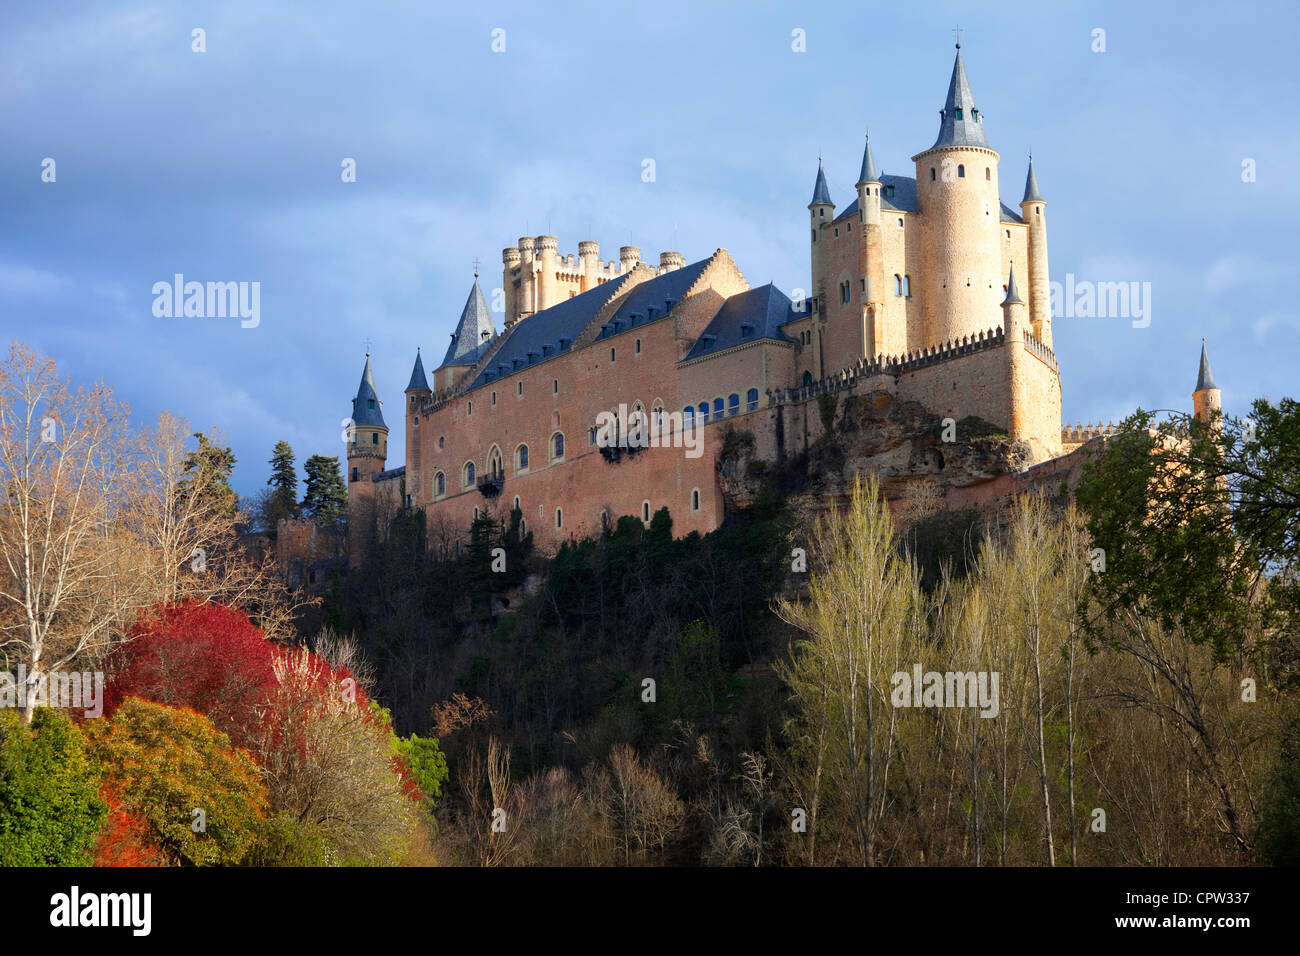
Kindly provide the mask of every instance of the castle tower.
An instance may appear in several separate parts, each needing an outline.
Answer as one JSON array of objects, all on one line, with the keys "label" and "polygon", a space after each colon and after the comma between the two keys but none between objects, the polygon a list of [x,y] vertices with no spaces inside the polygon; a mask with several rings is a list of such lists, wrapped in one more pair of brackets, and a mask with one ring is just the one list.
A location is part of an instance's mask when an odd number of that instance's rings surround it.
[{"label": "castle tower", "polygon": [[475,273],[474,282],[442,362],[434,372],[434,387],[444,389],[452,386],[459,374],[476,364],[496,336],[491,314]]},{"label": "castle tower", "polygon": [[811,273],[812,295],[819,302],[813,311],[820,313],[823,301],[825,285],[825,257],[823,251],[825,244],[824,230],[829,228],[834,218],[834,205],[829,193],[820,156],[819,165],[815,182],[813,197],[809,205],[811,233]]},{"label": "castle tower", "polygon": [[1023,199],[1020,204],[1023,219],[1028,231],[1029,315],[1033,333],[1045,345],[1052,348],[1051,310],[1047,245],[1045,203],[1039,190],[1031,154]]},{"label": "castle tower", "polygon": [[914,156],[924,278],[920,285],[922,345],[929,348],[985,330],[996,320],[1001,272],[998,155],[989,145],[958,47],[937,140],[930,148]]},{"label": "castle tower", "polygon": [[556,304],[558,300],[557,289],[557,272],[559,259],[558,250],[558,237],[549,235],[536,236],[534,250],[535,299],[532,312],[539,312]]},{"label": "castle tower", "polygon": [[859,243],[858,270],[864,292],[861,296],[861,315],[862,357],[871,358],[888,350],[891,344],[886,327],[886,310],[883,239],[881,230],[880,179],[867,135],[860,173],[856,186],[858,196],[860,235]]},{"label": "castle tower", "polygon": [[620,247],[620,274],[624,274],[633,270],[641,260],[642,250],[638,247],[629,245]]},{"label": "castle tower", "polygon": [[579,258],[581,266],[580,291],[585,292],[599,284],[597,274],[601,268],[599,246],[598,242],[588,240],[579,242],[578,246]]},{"label": "castle tower", "polygon": [[1222,410],[1221,391],[1214,380],[1209,361],[1205,343],[1203,338],[1197,384],[1193,393],[1194,415],[1199,421],[1211,423]]},{"label": "castle tower", "polygon": [[405,435],[407,488],[410,494],[417,496],[421,488],[422,457],[419,439],[419,427],[422,404],[432,396],[425,374],[419,348],[417,354],[410,380],[405,392],[407,398]]},{"label": "castle tower", "polygon": [[520,254],[520,285],[516,303],[516,311],[513,322],[536,311],[535,305],[536,299],[534,268],[534,237],[520,237],[518,246]]},{"label": "castle tower", "polygon": [[521,253],[518,247],[509,247],[504,249],[502,253],[503,263],[503,284],[505,311],[504,321],[507,328],[511,327],[517,319],[519,312],[520,289],[522,288],[521,263]]},{"label": "castle tower", "polygon": [[360,496],[370,496],[372,492],[371,476],[384,470],[387,451],[387,439],[389,431],[382,414],[382,402],[378,399],[367,351],[362,377],[356,396],[352,401],[352,438],[347,447],[349,505]]}]

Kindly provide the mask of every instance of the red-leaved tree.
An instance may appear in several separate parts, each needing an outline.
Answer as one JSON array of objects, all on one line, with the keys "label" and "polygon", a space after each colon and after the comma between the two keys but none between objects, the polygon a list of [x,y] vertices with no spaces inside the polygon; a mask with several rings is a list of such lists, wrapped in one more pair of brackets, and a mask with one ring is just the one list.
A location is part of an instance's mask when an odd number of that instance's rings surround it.
[{"label": "red-leaved tree", "polygon": [[105,785],[101,790],[101,795],[108,804],[109,811],[102,828],[95,848],[93,865],[97,867],[137,867],[160,866],[164,863],[162,851],[152,842],[149,824],[143,816],[133,812],[124,805],[119,786]]},{"label": "red-leaved tree", "polygon": [[227,734],[235,747],[253,748],[259,735],[260,716],[277,685],[273,664],[275,648],[242,610],[217,603],[191,601],[155,608],[141,614],[130,633],[130,640],[115,653],[105,694],[105,712],[110,716],[126,697],[134,696],[175,707],[187,707],[206,715],[218,729]]}]

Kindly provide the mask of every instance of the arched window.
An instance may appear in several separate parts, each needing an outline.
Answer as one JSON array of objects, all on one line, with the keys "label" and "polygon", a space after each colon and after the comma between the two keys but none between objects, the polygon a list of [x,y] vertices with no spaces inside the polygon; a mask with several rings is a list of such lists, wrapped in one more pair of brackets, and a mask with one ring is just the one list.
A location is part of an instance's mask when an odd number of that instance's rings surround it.
[{"label": "arched window", "polygon": [[707,424],[709,420],[709,402],[701,402],[698,407],[699,416],[701,424]]},{"label": "arched window", "polygon": [[649,500],[644,500],[642,507],[643,521],[647,523],[650,521],[650,510],[651,508]]},{"label": "arched window", "polygon": [[438,446],[440,450],[444,448],[445,441],[445,437],[440,436],[438,442]]},{"label": "arched window", "polygon": [[747,411],[755,411],[758,407],[758,399],[759,393],[757,388],[750,388],[747,393]]},{"label": "arched window", "polygon": [[465,463],[462,474],[462,484],[465,488],[475,485],[475,467],[474,462],[470,461]]},{"label": "arched window", "polygon": [[910,276],[903,276],[903,285],[902,290],[904,296],[910,297],[911,293],[910,288]]},{"label": "arched window", "polygon": [[903,290],[902,280],[901,275],[895,274],[894,278],[895,290],[895,295],[903,295]]},{"label": "arched window", "polygon": [[504,475],[502,455],[498,446],[493,445],[488,454],[487,459],[487,473],[489,477],[500,477]]},{"label": "arched window", "polygon": [[720,420],[724,414],[724,400],[720,397],[716,397],[713,403],[713,416],[715,420]]},{"label": "arched window", "polygon": [[445,474],[439,470],[434,477],[434,493],[435,499],[442,498],[446,492],[446,481]]},{"label": "arched window", "polygon": [[691,406],[686,406],[683,411],[683,429],[692,429],[695,424],[695,409]]},{"label": "arched window", "polygon": [[564,437],[561,432],[557,432],[552,436],[551,443],[551,451],[553,459],[560,459],[564,457]]},{"label": "arched window", "polygon": [[958,178],[964,178],[965,176],[964,165],[959,163],[958,168]]},{"label": "arched window", "polygon": [[600,517],[601,529],[608,532],[610,525],[609,513],[608,510],[602,509]]},{"label": "arched window", "polygon": [[728,399],[728,413],[730,417],[738,414],[740,410],[740,398],[738,393],[732,393]]},{"label": "arched window", "polygon": [[698,488],[692,490],[691,505],[691,510],[697,513],[700,509],[700,492]]},{"label": "arched window", "polygon": [[810,371],[805,371],[802,381],[804,386],[810,386],[813,382],[813,378]]},{"label": "arched window", "polygon": [[527,444],[521,444],[516,451],[516,459],[515,466],[517,471],[527,470],[529,466],[529,450]]}]

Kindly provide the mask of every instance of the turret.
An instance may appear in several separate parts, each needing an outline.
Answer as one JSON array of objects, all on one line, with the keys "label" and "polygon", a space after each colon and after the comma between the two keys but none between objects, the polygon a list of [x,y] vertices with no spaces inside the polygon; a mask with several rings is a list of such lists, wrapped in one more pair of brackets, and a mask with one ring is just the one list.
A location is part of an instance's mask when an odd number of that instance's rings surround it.
[{"label": "turret", "polygon": [[520,318],[536,311],[536,286],[534,274],[534,247],[535,241],[533,237],[520,237],[518,245],[520,256],[520,285],[516,302],[516,311],[513,319],[507,315],[507,321],[510,326]]},{"label": "turret", "polygon": [[420,490],[421,456],[419,437],[422,404],[432,396],[418,347],[417,355],[405,394],[407,398],[405,420],[405,440],[408,489],[415,493]]},{"label": "turret", "polygon": [[356,396],[352,401],[350,439],[347,448],[349,501],[353,500],[357,494],[369,494],[372,475],[384,470],[387,451],[387,439],[389,431],[382,414],[382,403],[378,397],[367,352],[361,381]]},{"label": "turret", "polygon": [[820,156],[819,165],[815,182],[813,196],[809,205],[811,234],[811,279],[813,294],[819,304],[814,313],[819,313],[824,306],[824,297],[826,282],[823,250],[826,239],[823,231],[828,229],[834,218],[834,204],[830,196]]},{"label": "turret", "polygon": [[629,245],[620,247],[620,273],[626,273],[632,271],[641,260],[641,248]]},{"label": "turret", "polygon": [[1212,423],[1222,411],[1221,391],[1215,382],[1211,369],[1204,339],[1203,340],[1196,388],[1193,393],[1194,415],[1201,422]]},{"label": "turret", "polygon": [[891,343],[887,334],[883,238],[881,230],[881,182],[872,153],[868,134],[866,141],[860,173],[856,184],[859,210],[859,231],[858,270],[864,292],[861,296],[861,350],[863,358],[871,358],[886,351],[892,343],[905,348],[905,342]]},{"label": "turret", "polygon": [[441,363],[434,374],[434,385],[438,388],[447,388],[453,385],[460,372],[475,365],[494,339],[496,334],[490,311],[478,281],[477,272],[472,287],[455,329],[451,334],[451,341]]},{"label": "turret", "polygon": [[599,242],[589,241],[579,241],[578,250],[581,269],[580,291],[584,293],[598,284],[598,274],[601,268]]},{"label": "turret", "polygon": [[985,330],[996,315],[1001,278],[1000,207],[998,184],[998,154],[990,147],[984,131],[982,114],[975,103],[958,46],[936,143],[916,156],[917,203],[920,221],[922,259],[930,268],[920,289],[922,346],[933,347]]},{"label": "turret", "polygon": [[504,321],[507,327],[512,326],[518,315],[520,292],[523,284],[520,267],[521,261],[521,251],[516,247],[510,247],[503,250],[503,287],[505,303],[505,310]]},{"label": "turret", "polygon": [[1014,345],[1022,341],[1022,333],[1027,327],[1027,306],[1019,294],[1013,265],[1009,273],[1006,293],[1001,305],[1003,318],[1002,325],[1006,334],[1007,342]]},{"label": "turret", "polygon": [[684,267],[686,264],[685,258],[682,253],[674,251],[668,251],[660,253],[660,268],[661,272],[669,272]]},{"label": "turret", "polygon": [[1039,189],[1031,154],[1023,199],[1020,204],[1023,219],[1028,231],[1029,316],[1034,336],[1050,348],[1052,344],[1050,291],[1047,247],[1045,203]]},{"label": "turret", "polygon": [[533,312],[539,312],[557,303],[558,238],[549,234],[536,237],[534,250],[535,298]]}]

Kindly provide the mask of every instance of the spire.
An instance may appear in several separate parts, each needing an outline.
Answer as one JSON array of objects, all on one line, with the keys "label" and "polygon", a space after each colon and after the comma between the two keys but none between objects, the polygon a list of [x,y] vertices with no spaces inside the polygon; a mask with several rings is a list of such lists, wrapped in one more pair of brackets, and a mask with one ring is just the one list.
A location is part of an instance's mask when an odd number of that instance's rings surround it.
[{"label": "spire", "polygon": [[1028,171],[1023,199],[1021,203],[1030,202],[1044,202],[1043,198],[1040,193],[1032,160],[1032,154],[1030,154]]},{"label": "spire", "polygon": [[960,51],[961,47],[959,42],[945,105],[941,113],[941,130],[931,149],[946,146],[969,146],[991,148],[984,134],[982,118],[975,104]]},{"label": "spire", "polygon": [[1019,296],[1014,273],[1014,265],[1011,266],[1006,295],[1003,301],[1003,305],[1020,303],[1018,304],[1023,304],[1023,300]]},{"label": "spire", "polygon": [[430,391],[423,366],[419,348],[417,348],[417,355],[409,383],[406,389],[407,392],[415,390]]},{"label": "spire", "polygon": [[819,158],[819,167],[816,179],[813,197],[809,207],[820,204],[834,205],[830,197],[820,157]]},{"label": "spire", "polygon": [[1204,338],[1203,338],[1197,385],[1195,391],[1199,392],[1211,389],[1218,389],[1213,377],[1209,361]]},{"label": "spire", "polygon": [[875,183],[880,181],[872,153],[868,134],[866,140],[861,169],[858,181],[855,185],[862,185],[866,183]]},{"label": "spire", "polygon": [[492,340],[496,335],[490,311],[476,276],[473,285],[440,367],[450,365],[475,365],[484,345]]},{"label": "spire", "polygon": [[382,404],[377,395],[368,354],[367,354],[360,384],[356,396],[353,400],[352,420],[356,426],[375,426],[386,427],[382,414]]}]

